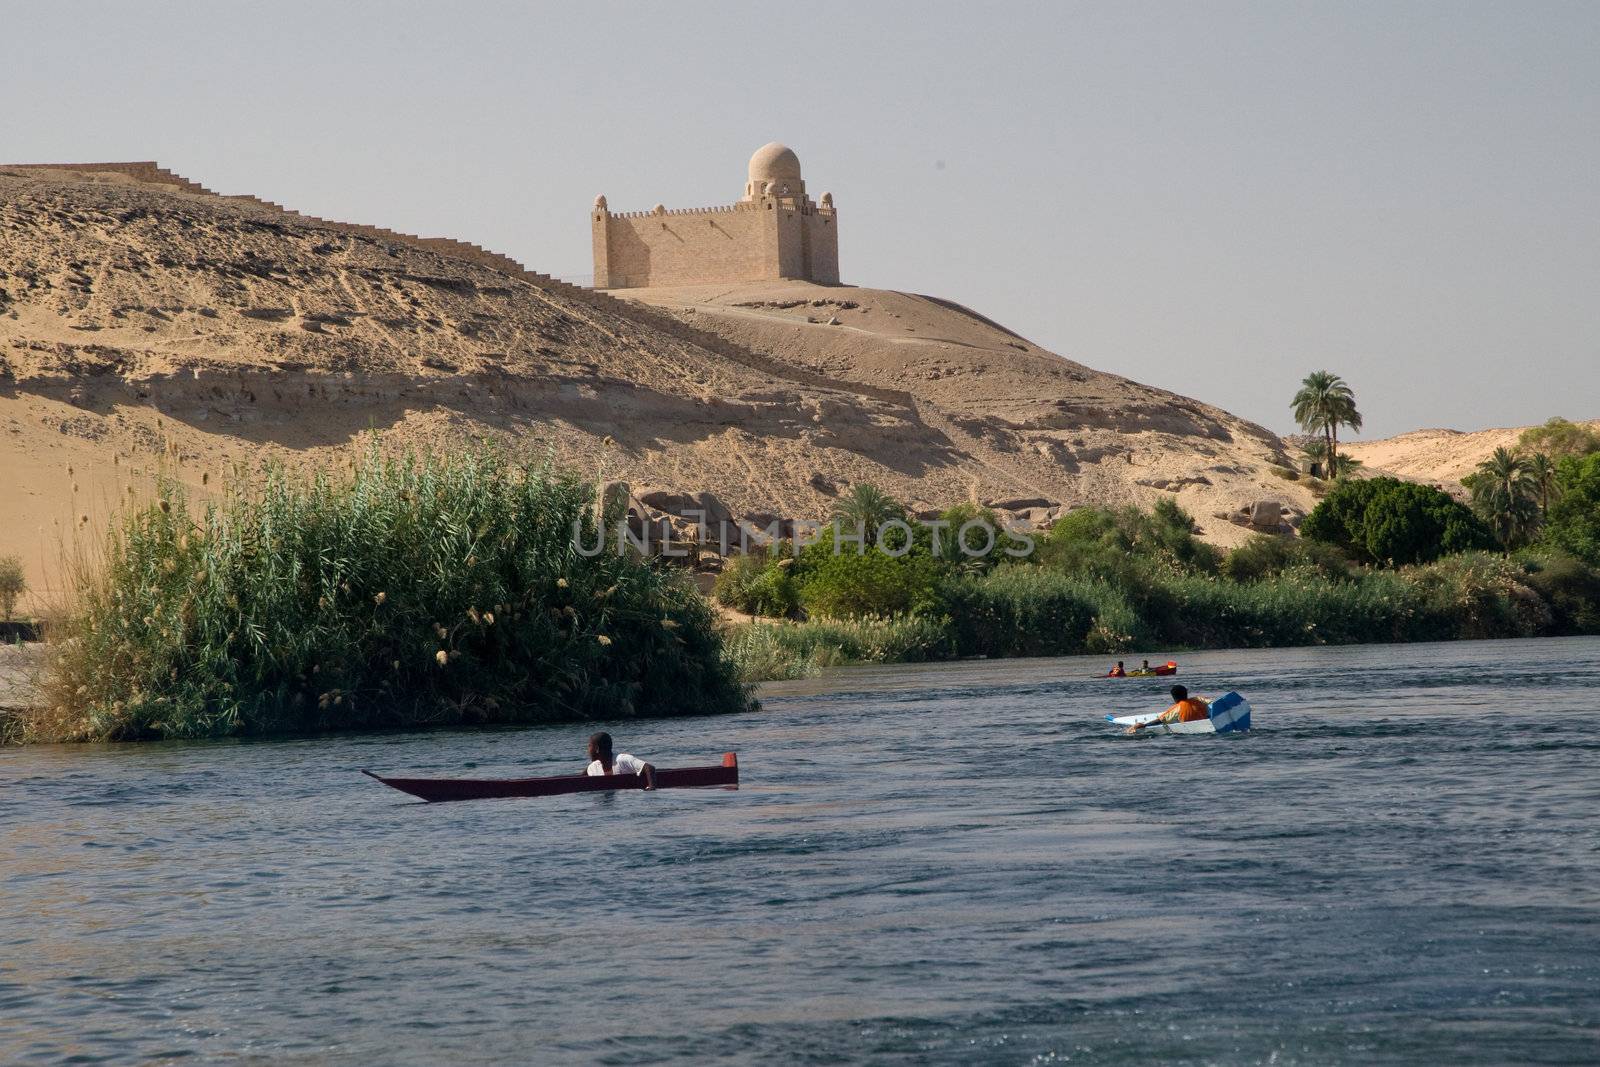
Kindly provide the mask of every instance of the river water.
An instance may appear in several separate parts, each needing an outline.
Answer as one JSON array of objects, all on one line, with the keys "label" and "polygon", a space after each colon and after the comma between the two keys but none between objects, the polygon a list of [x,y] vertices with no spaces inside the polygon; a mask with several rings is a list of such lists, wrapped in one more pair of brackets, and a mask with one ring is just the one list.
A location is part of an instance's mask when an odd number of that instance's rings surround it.
[{"label": "river water", "polygon": [[1594,1062],[1600,1053],[1600,639],[1185,654],[1180,678],[1201,694],[1236,688],[1253,701],[1256,729],[1246,736],[1121,738],[1100,717],[1164,706],[1166,679],[1093,680],[1104,660],[1061,659],[855,669],[766,689],[763,711],[742,717],[609,724],[624,748],[666,766],[713,763],[724,749],[739,750],[743,788],[423,805],[357,774],[358,768],[441,776],[573,773],[592,725],[255,742],[45,747],[0,752],[0,1062],[442,1063],[446,1062],[1177,1063]]}]

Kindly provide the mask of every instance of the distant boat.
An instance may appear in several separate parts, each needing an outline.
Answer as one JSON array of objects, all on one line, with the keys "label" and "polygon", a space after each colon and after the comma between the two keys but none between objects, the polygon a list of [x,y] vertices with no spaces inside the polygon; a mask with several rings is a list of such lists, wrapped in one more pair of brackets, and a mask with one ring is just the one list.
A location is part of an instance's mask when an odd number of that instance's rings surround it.
[{"label": "distant boat", "polygon": [[1126,670],[1121,676],[1108,671],[1103,677],[1117,678],[1124,677],[1148,677],[1173,675],[1177,673],[1178,666],[1175,661],[1169,661],[1165,664],[1146,669]]},{"label": "distant boat", "polygon": [[[1251,727],[1251,705],[1236,692],[1230,691],[1210,704],[1210,714],[1207,719],[1147,726],[1141,733],[1160,734],[1215,734],[1248,731]],[[1128,716],[1106,716],[1107,721],[1123,727],[1154,722],[1164,713],[1154,712]]]},{"label": "distant boat", "polygon": [[[518,797],[542,797],[584,792],[643,789],[643,777],[633,774],[607,775],[583,774],[536,778],[504,779],[433,779],[384,777],[363,768],[362,773],[386,785],[429,802]],[[656,788],[737,787],[739,779],[736,753],[727,752],[720,766],[658,769],[655,773]]]}]

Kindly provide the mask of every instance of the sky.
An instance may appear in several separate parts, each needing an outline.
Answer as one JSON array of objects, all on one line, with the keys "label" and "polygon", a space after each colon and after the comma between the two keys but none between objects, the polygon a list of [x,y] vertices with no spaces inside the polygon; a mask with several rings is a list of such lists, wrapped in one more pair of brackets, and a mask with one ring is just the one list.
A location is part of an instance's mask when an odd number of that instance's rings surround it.
[{"label": "sky", "polygon": [[810,194],[835,193],[844,281],[955,299],[1073,360],[1210,402],[1283,433],[1294,429],[1287,402],[1305,373],[1331,369],[1354,387],[1368,438],[1439,426],[1467,430],[1600,415],[1600,3],[887,3],[335,3],[1,1],[0,162],[155,160],[222,193],[252,193],[314,215],[478,242],[560,277],[592,273],[588,209],[599,192],[615,211],[724,205],[741,196],[749,154],[772,139],[797,150]]}]

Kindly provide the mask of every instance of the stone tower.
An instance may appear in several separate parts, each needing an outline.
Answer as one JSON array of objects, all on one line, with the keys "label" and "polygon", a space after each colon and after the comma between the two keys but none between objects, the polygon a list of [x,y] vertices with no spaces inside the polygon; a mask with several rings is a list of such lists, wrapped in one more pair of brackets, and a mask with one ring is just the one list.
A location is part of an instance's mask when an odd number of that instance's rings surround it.
[{"label": "stone tower", "polygon": [[596,289],[608,289],[790,279],[838,285],[837,219],[831,194],[824,193],[818,205],[807,196],[798,157],[790,148],[775,142],[763,146],[750,158],[743,198],[734,204],[710,208],[670,210],[659,204],[649,212],[611,213],[604,196],[597,197],[591,217]]}]

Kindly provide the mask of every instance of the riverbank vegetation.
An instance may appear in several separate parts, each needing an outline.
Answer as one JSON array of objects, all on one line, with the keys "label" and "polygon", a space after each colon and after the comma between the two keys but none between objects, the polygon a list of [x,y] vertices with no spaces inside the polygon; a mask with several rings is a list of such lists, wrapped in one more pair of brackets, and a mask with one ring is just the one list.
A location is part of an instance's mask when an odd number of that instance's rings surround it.
[{"label": "riverbank vegetation", "polygon": [[343,729],[699,713],[745,709],[752,700],[725,653],[710,607],[679,572],[611,552],[585,557],[574,546],[575,522],[593,544],[592,487],[545,465],[526,463],[486,446],[448,456],[387,457],[374,450],[359,455],[345,471],[305,480],[274,468],[259,478],[237,478],[219,502],[198,512],[174,485],[157,502],[127,514],[110,535],[102,560],[79,569],[75,605],[55,630],[42,707],[12,725],[24,740],[187,738]]},{"label": "riverbank vegetation", "polygon": [[[1194,537],[1192,519],[1169,499],[1150,510],[1080,508],[1032,538],[1032,552],[1020,553],[1018,540],[999,540],[985,552],[938,552],[924,526],[886,552],[845,539],[836,550],[831,534],[799,550],[787,542],[738,561],[720,579],[714,595],[729,608],[778,618],[743,625],[730,637],[730,650],[750,678],[795,678],[840,663],[1073,654],[1163,653],[1184,648],[1257,647],[1600,633],[1600,558],[1579,535],[1502,550],[1487,523],[1443,492],[1391,479],[1339,482],[1304,521],[1302,538],[1262,534],[1226,553]],[[933,526],[952,530],[984,513],[968,507],[945,513]],[[870,574],[847,599],[837,596],[835,576]],[[1581,495],[1585,468],[1563,468],[1562,485]],[[1600,459],[1596,459],[1592,491],[1600,494]]]}]

